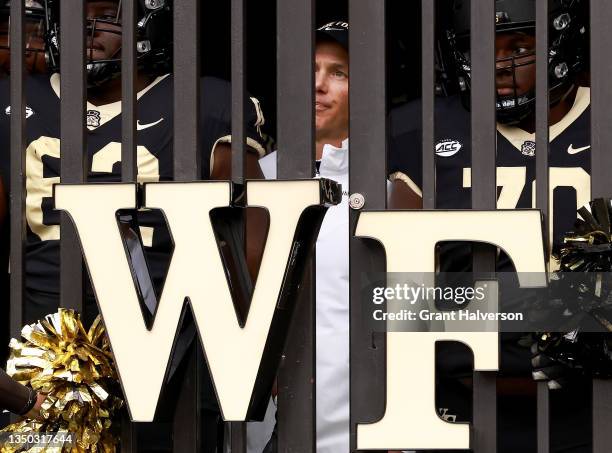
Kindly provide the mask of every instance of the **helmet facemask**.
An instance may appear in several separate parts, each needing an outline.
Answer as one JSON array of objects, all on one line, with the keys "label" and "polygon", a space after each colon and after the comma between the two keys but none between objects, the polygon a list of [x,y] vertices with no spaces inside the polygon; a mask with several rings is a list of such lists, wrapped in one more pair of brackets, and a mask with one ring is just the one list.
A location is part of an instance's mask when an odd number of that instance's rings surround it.
[{"label": "helmet facemask", "polygon": [[526,69],[532,66],[535,72],[535,51],[527,51],[529,52],[515,53],[507,57],[496,58],[496,79],[502,77],[506,73],[511,74],[512,84],[511,88],[513,93],[504,95],[496,94],[496,107],[497,121],[504,124],[518,123],[528,116],[534,111],[535,99],[535,89],[530,89],[523,93],[519,92],[517,77],[517,70]]},{"label": "helmet facemask", "polygon": [[[137,68],[148,74],[156,73],[166,73],[170,65],[172,46],[172,19],[171,0],[138,0],[138,14],[136,27],[137,53]],[[122,31],[121,24],[122,6],[122,0],[118,0],[116,10],[112,14],[95,17],[88,17],[86,21],[87,44],[86,57],[88,89],[98,87],[115,78],[120,77],[121,69],[121,50],[120,46],[112,55],[108,55],[103,59],[95,58],[94,38],[101,33],[107,33],[118,35],[121,39]],[[60,44],[59,5],[57,0],[45,0],[49,5],[50,28],[48,33],[49,51],[49,59],[52,63],[51,70],[55,72],[59,72],[60,52]]]},{"label": "helmet facemask", "polygon": [[[25,17],[24,21],[25,35],[25,61],[27,72],[44,72],[46,69],[46,25],[45,8],[40,2],[33,0],[25,0]],[[0,51],[6,55],[6,61],[1,62],[6,73],[10,72],[9,62],[10,42],[10,1],[7,1],[4,7],[0,8]]]},{"label": "helmet facemask", "polygon": [[[548,69],[549,67],[549,101],[551,106],[555,105],[573,88],[575,77],[587,64],[588,47],[583,4],[582,0],[550,0]],[[511,75],[513,93],[496,96],[496,105],[497,121],[506,124],[517,124],[535,112],[535,87],[525,92],[519,92],[517,85],[517,70],[521,71],[532,64],[535,70],[535,51],[528,51],[496,58],[496,78],[505,73]],[[461,0],[454,0],[455,23],[447,29],[443,41],[445,52],[439,57],[448,59],[455,74],[465,107],[469,110],[470,106],[471,78],[471,62],[469,50],[470,33],[469,22],[469,2]],[[535,0],[497,0],[496,5],[499,9],[510,8],[510,14],[506,15],[503,11],[496,11],[496,33],[522,32],[531,35],[535,35]],[[512,21],[517,17],[521,19]]]},{"label": "helmet facemask", "polygon": [[122,35],[121,26],[121,0],[117,1],[117,9],[115,13],[111,15],[103,15],[95,17],[88,17],[86,20],[87,42],[86,55],[86,63],[88,87],[96,87],[102,85],[112,79],[120,76],[121,68],[121,47],[119,46],[113,54],[106,58],[102,59],[94,59],[95,43],[95,39],[98,34],[106,33],[116,35],[120,40]]}]

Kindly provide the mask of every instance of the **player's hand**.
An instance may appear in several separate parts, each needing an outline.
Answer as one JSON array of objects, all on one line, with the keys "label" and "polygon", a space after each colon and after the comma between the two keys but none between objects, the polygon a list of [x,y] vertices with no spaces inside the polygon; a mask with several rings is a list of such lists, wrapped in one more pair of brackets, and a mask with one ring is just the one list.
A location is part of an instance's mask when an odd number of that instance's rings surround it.
[{"label": "player's hand", "polygon": [[42,405],[46,399],[47,395],[42,393],[37,393],[37,399],[36,403],[32,409],[24,416],[26,419],[43,420],[43,417],[41,411]]},{"label": "player's hand", "polygon": [[546,382],[549,389],[554,390],[568,387],[572,380],[576,377],[576,371],[567,365],[549,356],[539,348],[537,342],[531,346],[532,360],[532,376],[535,381]]}]

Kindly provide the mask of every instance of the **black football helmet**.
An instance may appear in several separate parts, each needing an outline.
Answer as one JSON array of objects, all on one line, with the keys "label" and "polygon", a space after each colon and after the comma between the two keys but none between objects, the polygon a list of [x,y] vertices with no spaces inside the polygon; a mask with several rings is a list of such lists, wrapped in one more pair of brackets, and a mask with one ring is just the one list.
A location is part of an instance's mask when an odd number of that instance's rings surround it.
[{"label": "black football helmet", "polygon": [[[24,0],[25,14],[26,54],[26,63],[30,71],[34,70],[39,67],[39,60],[44,64],[46,56],[46,33],[48,21],[44,4],[44,0]],[[10,51],[10,0],[5,0],[0,7],[0,50]],[[9,68],[6,67],[7,73]]]},{"label": "black football helmet", "polygon": [[[159,74],[167,71],[172,60],[172,0],[137,0],[138,14],[136,28],[137,62],[139,69],[149,74]],[[120,54],[104,60],[94,60],[92,56],[93,49],[89,49],[86,59],[88,88],[99,86],[112,79],[120,76],[121,68]],[[50,20],[49,35],[49,59],[52,71],[59,71],[60,55],[60,45],[59,0],[46,0],[48,7]],[[86,27],[88,35],[92,37],[98,32],[121,34],[121,16],[122,0],[116,0],[117,6],[116,12],[113,16],[91,17],[86,18]],[[116,27],[108,27],[104,25],[111,25]]]},{"label": "black football helmet", "polygon": [[[549,0],[549,50],[548,55],[550,104],[554,105],[560,101],[573,85],[576,76],[588,66],[588,6],[584,0]],[[442,33],[438,56],[441,61],[438,66],[445,68],[444,74],[440,74],[444,80],[456,80],[465,104],[469,109],[471,69],[470,50],[470,0],[452,0],[452,22],[446,26]],[[535,35],[536,0],[496,0],[496,33],[520,32]],[[519,94],[515,85],[513,94],[503,96],[497,95],[496,103],[497,119],[500,123],[516,124],[534,112],[535,100],[535,90]],[[496,71],[511,71],[513,79],[516,80],[515,70],[520,66],[535,65],[535,58],[527,58],[536,54],[532,51],[496,59]]]}]

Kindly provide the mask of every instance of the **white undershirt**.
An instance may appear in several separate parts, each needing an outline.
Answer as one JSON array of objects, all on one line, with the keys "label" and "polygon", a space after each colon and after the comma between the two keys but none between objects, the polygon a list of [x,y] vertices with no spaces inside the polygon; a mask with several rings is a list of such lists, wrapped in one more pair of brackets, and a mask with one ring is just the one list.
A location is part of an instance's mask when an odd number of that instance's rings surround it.
[{"label": "white undershirt", "polygon": [[[349,392],[349,219],[348,196],[348,138],[339,149],[328,144],[324,147],[318,176],[340,182],[343,194],[341,204],[329,208],[323,221],[317,241],[316,254],[316,415],[317,453],[350,453]],[[258,161],[267,180],[276,178],[276,151]],[[269,424],[274,420],[267,414],[268,428],[261,426],[257,430],[271,431]],[[258,447],[249,439],[249,453],[255,453]]]}]

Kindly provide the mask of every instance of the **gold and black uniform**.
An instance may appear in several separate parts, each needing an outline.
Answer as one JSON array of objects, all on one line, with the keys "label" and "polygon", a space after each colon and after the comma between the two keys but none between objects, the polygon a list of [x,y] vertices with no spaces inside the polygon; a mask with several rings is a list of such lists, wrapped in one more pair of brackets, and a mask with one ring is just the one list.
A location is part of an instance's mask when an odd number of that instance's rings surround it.
[{"label": "gold and black uniform", "polygon": [[[30,76],[26,82],[26,122],[27,148],[25,157],[26,175],[26,217],[27,221],[25,322],[33,322],[56,310],[59,302],[59,263],[60,213],[53,209],[52,186],[60,181],[60,121],[59,74],[48,76]],[[171,181],[173,173],[173,76],[160,76],[138,94],[137,153],[139,182]],[[121,101],[115,103],[98,106],[87,103],[87,163],[89,167],[88,182],[121,182]],[[200,119],[202,179],[208,179],[213,155],[212,150],[217,142],[229,142],[231,138],[231,93],[229,84],[219,79],[206,77],[201,80]],[[171,240],[162,215],[156,211],[140,211],[137,217],[149,269],[158,294],[161,290],[172,248]],[[10,103],[8,79],[0,82],[0,137],[2,141],[1,174],[7,189],[10,181],[9,162]],[[264,122],[257,100],[248,103],[248,145],[264,155],[259,128]]]},{"label": "gold and black uniform", "polygon": [[[60,182],[60,75],[50,76],[31,76],[26,79],[26,124],[27,146],[25,157],[27,241],[25,271],[25,323],[31,323],[57,310],[59,303],[60,249],[60,213],[53,209],[53,185]],[[157,78],[137,95],[137,157],[139,182],[171,181],[173,176],[173,76],[168,75]],[[97,106],[87,103],[86,163],[89,167],[88,182],[121,182],[121,102]],[[214,158],[213,150],[216,144],[231,141],[231,94],[229,82],[205,76],[201,81],[200,124],[202,179],[208,179]],[[153,210],[139,210],[136,217],[147,266],[159,300],[173,247],[171,237],[161,212]],[[219,410],[208,372],[201,375],[203,451],[216,452]],[[9,155],[10,116],[9,81],[3,79],[0,83],[0,138],[2,142],[1,173],[5,186],[10,188]],[[178,340],[170,370],[171,381],[166,387],[171,394],[182,384],[180,369],[181,357],[196,336],[192,322],[184,324]],[[170,428],[157,422],[142,426],[141,448],[145,451],[171,451]],[[264,155],[259,128],[264,123],[258,101],[253,97],[247,108],[247,128],[248,146]],[[91,286],[87,279],[84,315],[86,326],[97,315],[97,309]],[[160,404],[172,404],[177,399],[167,395]],[[158,412],[171,416],[172,410],[164,407]],[[195,210],[199,200],[193,200]]]},{"label": "gold and black uniform", "polygon": [[[590,89],[579,87],[572,109],[560,122],[550,127],[549,177],[550,185],[550,230],[548,234],[553,250],[557,249],[565,233],[572,230],[576,217],[576,210],[590,201]],[[435,99],[435,150],[436,178],[436,209],[471,209],[471,117],[458,96]],[[534,135],[516,127],[497,124],[497,205],[498,209],[535,208],[535,156],[538,151]],[[391,180],[401,180],[418,193],[422,185],[422,145],[421,102],[415,101],[392,111],[390,118],[389,176]],[[587,383],[578,389],[552,392],[552,452],[590,452],[590,390]],[[470,421],[472,413],[472,394],[462,382],[472,376],[472,359],[465,347],[456,343],[442,343],[437,350],[437,405],[441,413],[456,417],[456,421]],[[499,452],[535,452],[536,418],[535,398],[499,396]],[[528,347],[519,343],[521,333],[506,333],[501,335],[502,342],[500,376],[531,379],[531,356]],[[446,243],[439,248],[440,270],[450,272],[471,271],[471,247],[464,243]],[[502,251],[497,260],[497,271],[513,271],[512,263]],[[515,234],[521,235],[521,225],[516,225]]]}]

